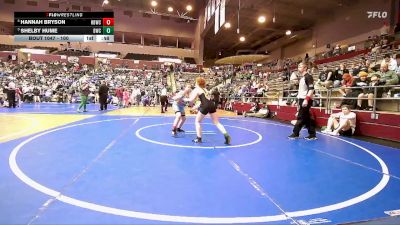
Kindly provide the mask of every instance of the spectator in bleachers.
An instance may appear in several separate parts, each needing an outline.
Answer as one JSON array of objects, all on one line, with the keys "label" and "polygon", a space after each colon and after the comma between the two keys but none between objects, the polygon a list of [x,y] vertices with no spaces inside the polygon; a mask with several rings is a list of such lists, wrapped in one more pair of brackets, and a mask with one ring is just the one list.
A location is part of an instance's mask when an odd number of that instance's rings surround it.
[{"label": "spectator in bleachers", "polygon": [[305,64],[306,63],[309,63],[310,58],[307,52],[304,59]]},{"label": "spectator in bleachers", "polygon": [[264,105],[264,107],[260,109],[258,106],[259,109],[257,110],[256,110],[249,112],[244,112],[244,116],[247,117],[265,118],[267,118],[269,115],[269,110],[267,106],[268,105]]},{"label": "spectator in bleachers", "polygon": [[340,106],[345,105],[355,106],[355,102],[357,102],[353,99],[349,99],[355,97],[358,95],[354,96],[353,90],[348,87],[354,87],[355,85],[355,80],[352,75],[348,74],[350,73],[345,73],[344,75],[343,73],[342,87],[339,89],[338,90],[343,97],[344,98],[341,103]]},{"label": "spectator in bleachers", "polygon": [[385,21],[383,25],[380,29],[381,36],[387,36],[389,34],[390,28],[390,27],[386,21]]},{"label": "spectator in bleachers", "polygon": [[334,75],[334,80],[333,85],[336,89],[336,87],[340,87],[342,83],[343,78],[342,78],[344,74],[349,73],[349,71],[343,63],[338,66],[340,67],[336,69],[333,75]]},{"label": "spectator in bleachers", "polygon": [[400,75],[400,54],[396,54],[395,58],[397,63],[396,69],[394,70],[397,75]]},{"label": "spectator in bleachers", "polygon": [[326,129],[322,131],[324,133],[336,136],[340,135],[345,136],[352,136],[354,133],[356,126],[356,115],[355,113],[350,111],[350,109],[348,105],[342,105],[341,109],[342,111],[343,112],[336,113],[331,115],[328,121]]},{"label": "spectator in bleachers", "polygon": [[388,66],[388,70],[392,71],[396,70],[397,66],[397,62],[396,59],[393,59],[390,54],[385,54],[384,58],[381,63],[381,68],[382,66],[382,65],[387,64]]},{"label": "spectator in bleachers", "polygon": [[381,45],[381,49],[389,49],[391,46],[387,37],[386,37],[381,40],[381,44],[379,45]]},{"label": "spectator in bleachers", "polygon": [[[383,94],[384,90],[383,88],[377,88],[376,91],[376,96],[374,95],[375,91],[375,88],[373,87],[383,86],[385,83],[381,81],[379,75],[375,74],[373,74],[370,78],[370,80],[369,87],[364,89],[365,91],[363,97],[363,99],[368,98],[368,105],[366,109],[366,110],[371,111],[373,110],[373,99],[374,97],[379,98],[381,98]],[[360,106],[363,106],[363,103],[358,102],[359,107]]]},{"label": "spectator in bleachers", "polygon": [[258,86],[257,84],[257,89],[255,97],[264,97],[266,92],[267,92],[269,88],[267,84],[264,85],[260,84]]},{"label": "spectator in bleachers", "polygon": [[300,76],[298,71],[293,71],[290,76],[289,83],[288,99],[286,103],[288,105],[293,105],[297,103],[297,93],[299,82]]},{"label": "spectator in bleachers", "polygon": [[52,98],[52,94],[53,94],[51,89],[47,89],[49,90],[46,90],[44,97],[44,102],[50,102]]},{"label": "spectator in bleachers", "polygon": [[357,105],[356,109],[363,110],[365,107],[362,106],[362,99],[364,99],[368,97],[368,90],[366,87],[370,85],[370,81],[368,77],[368,73],[362,71],[362,72],[359,73],[359,77],[355,79],[355,87],[361,87],[358,89],[353,89],[354,93],[352,96],[353,96],[357,95],[358,100],[357,101]]},{"label": "spectator in bleachers", "polygon": [[378,44],[373,44],[373,46],[371,50],[371,53],[379,53],[381,48],[382,47]]},{"label": "spectator in bleachers", "polygon": [[354,77],[358,76],[359,73],[361,68],[359,68],[361,67],[355,64],[352,64],[350,70],[349,69],[350,74]]},{"label": "spectator in bleachers", "polygon": [[383,83],[384,81],[386,85],[397,85],[399,82],[399,78],[396,73],[392,70],[389,70],[389,65],[387,64],[381,64],[380,70],[381,71],[376,73],[380,76],[380,79]]},{"label": "spectator in bleachers", "polygon": [[333,52],[333,56],[337,56],[341,54],[341,48],[339,44],[337,44],[334,49]]},{"label": "spectator in bleachers", "polygon": [[367,40],[367,41],[364,42],[364,49],[371,49],[373,46],[373,41],[370,35]]},{"label": "spectator in bleachers", "polygon": [[361,60],[360,71],[363,71],[367,73],[371,73],[372,72],[371,67],[370,69],[371,64],[370,60],[366,59],[363,57]]},{"label": "spectator in bleachers", "polygon": [[323,69],[319,75],[319,78],[315,84],[315,89],[319,90],[324,89],[328,89],[332,87],[333,85],[333,80],[334,78],[333,73],[330,69],[329,71],[327,65],[323,66]]}]

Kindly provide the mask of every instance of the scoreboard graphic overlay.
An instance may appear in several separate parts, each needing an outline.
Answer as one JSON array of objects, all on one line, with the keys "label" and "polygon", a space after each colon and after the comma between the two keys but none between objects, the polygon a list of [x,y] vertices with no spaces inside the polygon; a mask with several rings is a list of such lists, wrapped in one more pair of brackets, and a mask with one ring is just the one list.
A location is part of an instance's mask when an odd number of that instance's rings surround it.
[{"label": "scoreboard graphic overlay", "polygon": [[14,12],[14,33],[15,41],[22,42],[114,42],[114,12]]}]

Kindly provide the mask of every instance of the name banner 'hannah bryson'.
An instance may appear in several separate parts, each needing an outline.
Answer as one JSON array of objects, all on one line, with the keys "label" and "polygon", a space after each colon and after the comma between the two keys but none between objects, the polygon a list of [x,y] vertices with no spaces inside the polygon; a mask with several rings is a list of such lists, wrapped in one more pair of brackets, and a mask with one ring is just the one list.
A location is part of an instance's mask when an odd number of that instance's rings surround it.
[{"label": "name banner 'hannah bryson'", "polygon": [[30,41],[45,42],[49,41],[60,42],[114,42],[114,12],[14,12],[14,35],[15,41]]},{"label": "name banner 'hannah bryson'", "polygon": [[39,27],[56,26],[103,26],[103,20],[101,19],[90,19],[86,18],[72,19],[44,19],[32,18],[30,19],[24,18],[22,19],[15,19],[14,22],[14,26],[16,27],[33,26]]},{"label": "name banner 'hannah bryson'", "polygon": [[75,19],[80,18],[114,18],[114,14],[111,10],[111,12],[106,11],[108,12],[14,12],[14,18],[16,19],[21,18],[19,19],[26,18],[44,18],[42,19],[61,18]]}]

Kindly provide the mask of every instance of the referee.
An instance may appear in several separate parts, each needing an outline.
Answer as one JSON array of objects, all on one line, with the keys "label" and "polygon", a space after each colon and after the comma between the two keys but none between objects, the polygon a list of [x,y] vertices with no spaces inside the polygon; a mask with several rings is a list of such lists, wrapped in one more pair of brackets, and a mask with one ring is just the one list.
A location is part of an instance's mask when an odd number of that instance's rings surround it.
[{"label": "referee", "polygon": [[168,102],[168,98],[167,93],[168,95],[167,89],[164,85],[163,88],[162,87],[160,95],[161,107],[161,113],[165,113],[167,110]]},{"label": "referee", "polygon": [[310,109],[312,105],[313,100],[312,99],[314,91],[314,84],[313,77],[307,71],[307,65],[304,63],[300,63],[298,66],[298,70],[301,78],[299,82],[299,86],[297,98],[298,98],[298,112],[296,124],[294,126],[293,133],[287,138],[292,139],[299,138],[299,133],[304,125],[308,130],[309,135],[304,139],[309,140],[316,140],[315,122],[310,113]]}]

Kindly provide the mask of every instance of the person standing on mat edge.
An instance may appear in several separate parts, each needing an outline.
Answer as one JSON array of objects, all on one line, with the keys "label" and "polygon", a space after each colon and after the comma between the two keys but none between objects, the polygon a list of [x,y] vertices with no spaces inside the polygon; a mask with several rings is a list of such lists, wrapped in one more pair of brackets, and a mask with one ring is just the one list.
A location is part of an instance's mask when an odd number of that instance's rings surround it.
[{"label": "person standing on mat edge", "polygon": [[12,81],[10,81],[7,87],[7,96],[8,104],[8,108],[16,108],[16,86],[14,82]]},{"label": "person standing on mat edge", "polygon": [[107,85],[106,81],[102,81],[98,91],[99,95],[100,109],[100,111],[105,110],[107,110],[107,105],[108,93],[109,89]]},{"label": "person standing on mat edge", "polygon": [[161,113],[165,113],[167,111],[168,101],[167,93],[167,89],[164,85],[163,88],[162,87],[160,96],[161,108]]},{"label": "person standing on mat edge", "polygon": [[176,137],[178,132],[183,132],[185,131],[181,129],[183,125],[186,120],[185,111],[185,102],[183,101],[185,97],[188,97],[191,90],[191,86],[186,86],[185,89],[184,89],[180,91],[172,98],[174,101],[172,105],[172,109],[174,110],[175,114],[175,118],[172,129],[172,134],[175,138]]},{"label": "person standing on mat edge", "polygon": [[304,139],[309,140],[316,140],[317,138],[316,136],[315,123],[314,119],[311,117],[310,110],[313,100],[312,101],[314,90],[314,84],[313,77],[307,71],[307,65],[304,63],[300,63],[298,66],[298,70],[301,77],[299,83],[298,96],[297,94],[298,102],[298,107],[299,107],[298,111],[297,120],[294,126],[292,134],[287,137],[290,139],[294,139],[299,138],[299,133],[304,125],[308,130],[309,135]]},{"label": "person standing on mat edge", "polygon": [[89,92],[90,94],[89,85],[88,83],[85,79],[80,86],[81,93],[80,98],[81,98],[81,102],[79,107],[77,111],[78,112],[80,113],[81,111],[82,106],[83,108],[83,112],[87,112],[86,108]]},{"label": "person standing on mat edge", "polygon": [[196,80],[196,87],[191,93],[189,99],[185,99],[185,101],[190,102],[192,105],[197,97],[199,98],[201,103],[195,120],[195,124],[197,137],[192,142],[198,143],[202,143],[202,130],[201,123],[204,118],[209,113],[211,118],[214,124],[224,136],[225,140],[225,144],[229,145],[231,141],[231,138],[227,132],[224,127],[219,121],[218,116],[216,113],[216,107],[215,102],[211,100],[210,93],[205,89],[206,83],[204,78],[198,77]]}]

